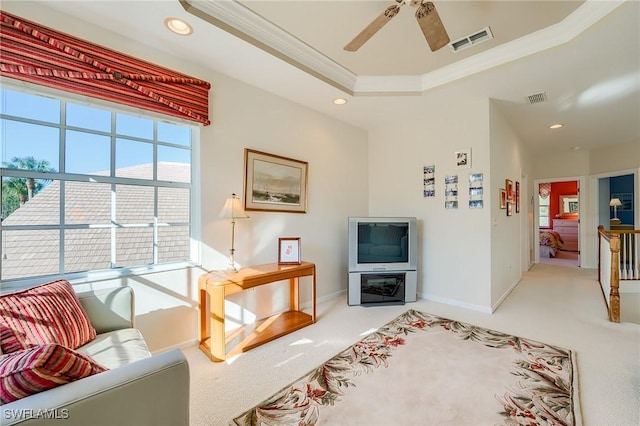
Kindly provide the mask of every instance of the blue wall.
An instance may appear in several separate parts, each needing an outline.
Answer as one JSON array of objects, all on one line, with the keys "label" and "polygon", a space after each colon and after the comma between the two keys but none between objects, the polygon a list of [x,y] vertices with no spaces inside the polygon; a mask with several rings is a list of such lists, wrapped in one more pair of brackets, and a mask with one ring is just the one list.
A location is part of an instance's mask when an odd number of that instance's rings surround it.
[{"label": "blue wall", "polygon": [[[621,224],[630,224],[634,225],[634,211],[635,195],[633,174],[621,176],[613,177],[610,178],[610,190],[611,198],[615,197],[620,198],[626,206],[618,207],[617,213],[617,217],[621,220]],[[610,208],[610,218],[613,218],[613,208]],[[624,210],[625,207],[630,207],[630,210]]]}]

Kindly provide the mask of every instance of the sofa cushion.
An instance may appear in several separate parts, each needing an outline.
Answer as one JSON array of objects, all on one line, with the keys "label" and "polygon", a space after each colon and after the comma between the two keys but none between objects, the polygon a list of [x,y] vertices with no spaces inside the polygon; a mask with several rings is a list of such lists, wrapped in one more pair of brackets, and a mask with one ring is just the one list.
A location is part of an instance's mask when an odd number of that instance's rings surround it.
[{"label": "sofa cushion", "polygon": [[99,333],[95,339],[83,346],[77,349],[78,352],[88,355],[100,364],[110,369],[113,369],[151,356],[145,341],[143,337],[138,329],[128,328],[100,334]]},{"label": "sofa cushion", "polygon": [[70,283],[65,280],[59,280],[28,289],[11,293],[0,295],[0,347],[5,354],[19,350],[50,343],[58,343],[69,348],[74,349],[95,338],[96,332]]},{"label": "sofa cushion", "polygon": [[80,379],[105,371],[106,369],[87,356],[58,344],[53,343],[17,351],[0,356],[0,404],[4,404]]}]

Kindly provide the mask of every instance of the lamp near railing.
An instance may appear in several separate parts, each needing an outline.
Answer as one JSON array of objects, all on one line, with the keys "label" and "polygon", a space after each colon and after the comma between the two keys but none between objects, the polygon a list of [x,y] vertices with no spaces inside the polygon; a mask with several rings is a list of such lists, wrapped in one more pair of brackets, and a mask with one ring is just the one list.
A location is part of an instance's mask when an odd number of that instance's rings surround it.
[{"label": "lamp near railing", "polygon": [[610,201],[610,206],[612,206],[614,210],[614,218],[610,219],[610,224],[614,224],[615,225],[620,224],[621,220],[617,218],[617,208],[622,205],[622,204],[619,198],[612,198]]},{"label": "lamp near railing", "polygon": [[235,193],[232,193],[232,198],[227,199],[223,208],[222,217],[231,219],[231,244],[228,269],[230,271],[237,271],[234,259],[235,250],[234,246],[235,234],[235,223],[236,219],[246,219],[250,217],[245,212],[242,205],[241,200],[237,197]]}]

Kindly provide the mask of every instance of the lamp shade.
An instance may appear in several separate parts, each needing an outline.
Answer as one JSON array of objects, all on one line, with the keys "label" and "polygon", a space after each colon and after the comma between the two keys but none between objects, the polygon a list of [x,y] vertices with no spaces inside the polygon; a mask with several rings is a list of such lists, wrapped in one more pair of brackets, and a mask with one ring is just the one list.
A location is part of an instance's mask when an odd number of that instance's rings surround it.
[{"label": "lamp shade", "polygon": [[617,207],[622,205],[622,204],[619,198],[612,198],[610,201],[610,206]]},{"label": "lamp shade", "polygon": [[249,217],[244,210],[240,199],[233,193],[231,198],[227,199],[223,207],[222,213],[222,217],[226,218],[237,219],[245,219]]}]

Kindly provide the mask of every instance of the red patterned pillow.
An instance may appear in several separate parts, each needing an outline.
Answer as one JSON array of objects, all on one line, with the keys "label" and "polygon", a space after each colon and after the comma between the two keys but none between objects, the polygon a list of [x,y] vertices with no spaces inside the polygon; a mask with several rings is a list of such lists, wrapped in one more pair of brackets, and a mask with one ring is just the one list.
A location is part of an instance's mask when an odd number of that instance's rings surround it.
[{"label": "red patterned pillow", "polygon": [[46,390],[108,370],[93,361],[90,357],[58,344],[46,344],[0,356],[0,404],[5,404]]},{"label": "red patterned pillow", "polygon": [[96,338],[96,332],[78,298],[69,282],[65,280],[59,280],[21,291],[0,295],[0,347],[5,354],[35,346],[51,343],[58,343],[69,348],[74,349]]}]

